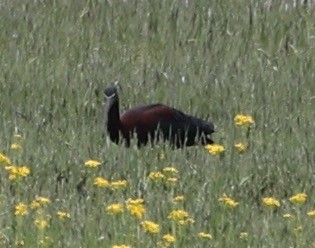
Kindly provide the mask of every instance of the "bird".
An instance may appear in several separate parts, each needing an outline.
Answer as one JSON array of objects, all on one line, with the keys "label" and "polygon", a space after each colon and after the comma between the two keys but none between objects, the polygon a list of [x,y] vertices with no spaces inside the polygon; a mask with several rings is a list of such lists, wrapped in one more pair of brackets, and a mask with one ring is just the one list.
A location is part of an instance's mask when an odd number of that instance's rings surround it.
[{"label": "bird", "polygon": [[215,131],[213,123],[194,117],[174,108],[159,103],[155,104],[143,105],[130,109],[125,112],[120,116],[119,107],[119,98],[116,86],[108,86],[104,91],[104,96],[106,101],[104,114],[105,124],[105,134],[109,137],[111,141],[117,144],[125,143],[126,147],[130,147],[131,140],[135,135],[137,139],[137,146],[139,147],[147,145],[149,141],[153,145],[162,139],[165,142],[169,142],[172,147],[177,148],[182,148],[186,146],[193,146],[199,144],[206,145],[214,143],[210,135]]}]

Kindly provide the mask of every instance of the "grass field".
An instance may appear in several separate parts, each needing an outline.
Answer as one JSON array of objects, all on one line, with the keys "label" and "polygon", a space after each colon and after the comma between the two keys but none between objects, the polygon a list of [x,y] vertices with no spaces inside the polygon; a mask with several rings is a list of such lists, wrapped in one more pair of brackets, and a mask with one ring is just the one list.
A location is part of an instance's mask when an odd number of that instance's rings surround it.
[{"label": "grass field", "polygon": [[[315,10],[311,7],[299,6],[285,8],[285,1],[275,1],[269,6],[261,1],[228,0],[224,1],[141,1],[77,1],[71,0],[35,1],[2,0],[0,7],[0,151],[3,155],[0,159],[0,247],[116,247],[211,247],[314,247],[315,207],[314,181],[315,151],[315,82]],[[213,156],[202,146],[176,150],[160,143],[157,147],[129,148],[118,146],[102,137],[103,121],[103,89],[116,81],[119,86],[121,111],[139,104],[161,102],[202,118],[207,118],[215,124],[217,131],[214,135],[215,142],[224,146],[224,154]],[[248,128],[234,125],[234,116],[241,113],[251,115],[255,121],[248,134]],[[233,146],[240,142],[247,144],[248,150],[240,154]],[[306,193],[306,200],[298,198],[298,203],[288,199],[299,193]],[[261,199],[271,197],[280,202],[270,202],[277,206],[266,206]],[[89,160],[96,160],[102,163],[91,168],[84,164]],[[164,178],[150,178],[151,172],[161,172]],[[144,203],[139,203],[125,202],[129,199],[143,198]],[[94,186],[96,177],[104,178]]]}]

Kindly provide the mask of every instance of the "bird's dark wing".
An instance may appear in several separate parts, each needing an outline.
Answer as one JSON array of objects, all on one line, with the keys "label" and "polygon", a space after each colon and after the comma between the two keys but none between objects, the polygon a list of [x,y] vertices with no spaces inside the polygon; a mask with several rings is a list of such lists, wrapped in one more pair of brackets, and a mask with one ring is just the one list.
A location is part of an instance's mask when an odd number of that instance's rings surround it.
[{"label": "bird's dark wing", "polygon": [[149,134],[152,138],[156,138],[157,133],[163,136],[164,140],[168,140],[178,147],[194,145],[196,140],[204,136],[202,143],[204,144],[213,143],[211,139],[205,137],[214,132],[214,128],[213,124],[192,116],[186,114],[176,109],[160,104],[154,104],[152,105],[140,106],[127,111],[121,117],[121,121],[128,131],[137,131],[138,137],[142,137],[143,143],[147,143],[147,137]]},{"label": "bird's dark wing", "polygon": [[164,123],[161,125],[167,125],[171,126],[171,129],[175,136],[176,141],[175,142],[177,146],[183,146],[183,142],[187,147],[193,145],[197,142],[201,142],[203,144],[209,144],[213,143],[212,139],[208,136],[214,132],[214,125],[211,123],[195,117],[184,113],[176,109],[173,109],[173,115],[171,119],[168,123]]}]

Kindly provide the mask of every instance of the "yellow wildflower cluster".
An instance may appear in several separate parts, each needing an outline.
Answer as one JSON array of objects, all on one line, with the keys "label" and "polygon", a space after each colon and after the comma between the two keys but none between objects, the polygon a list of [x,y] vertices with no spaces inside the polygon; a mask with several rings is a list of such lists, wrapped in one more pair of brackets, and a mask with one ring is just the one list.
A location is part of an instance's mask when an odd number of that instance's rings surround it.
[{"label": "yellow wildflower cluster", "polygon": [[85,162],[85,166],[87,167],[94,168],[99,166],[100,164],[101,166],[101,162],[100,162],[96,160],[89,160]]},{"label": "yellow wildflower cluster", "polygon": [[150,221],[146,220],[148,221],[143,221],[140,223],[143,228],[148,232],[152,234],[154,234],[159,233],[160,229],[160,227],[157,223]]},{"label": "yellow wildflower cluster", "polygon": [[119,214],[123,212],[124,212],[124,208],[123,204],[117,203],[116,204],[112,204],[106,207],[106,212],[110,214]]},{"label": "yellow wildflower cluster", "polygon": [[15,180],[19,179],[23,177],[25,177],[30,174],[30,170],[29,168],[25,166],[20,167],[9,165],[11,166],[7,166],[4,168],[8,171],[9,175],[9,180]]},{"label": "yellow wildflower cluster", "polygon": [[20,142],[23,138],[22,135],[18,134],[14,134],[13,139],[14,137],[14,143],[12,143],[10,147],[12,151],[13,150],[18,151],[22,149],[22,146]]},{"label": "yellow wildflower cluster", "polygon": [[246,151],[248,147],[246,144],[242,143],[238,143],[234,145],[235,149],[239,152],[241,153]]},{"label": "yellow wildflower cluster", "polygon": [[45,206],[51,202],[48,198],[44,197],[38,197],[33,201],[31,202],[30,207],[34,209],[35,208],[39,208]]},{"label": "yellow wildflower cluster", "polygon": [[174,236],[170,234],[166,234],[164,235],[163,235],[162,239],[167,243],[174,243],[176,240],[175,236]]},{"label": "yellow wildflower cluster", "polygon": [[213,238],[211,234],[210,233],[200,232],[199,234],[198,232],[198,237],[202,238],[203,239],[212,239]]},{"label": "yellow wildflower cluster", "polygon": [[115,245],[111,246],[111,248],[131,248],[131,246],[127,245]]},{"label": "yellow wildflower cluster", "polygon": [[0,164],[11,165],[11,161],[9,157],[8,157],[2,153],[0,153]]},{"label": "yellow wildflower cluster", "polygon": [[157,243],[157,247],[162,248],[164,248],[173,247],[173,246],[176,241],[176,239],[174,235],[170,234],[166,234],[162,236],[162,241],[160,241]]},{"label": "yellow wildflower cluster", "polygon": [[57,211],[56,215],[57,215],[59,219],[63,219],[70,218],[70,213],[69,213],[65,211]]},{"label": "yellow wildflower cluster", "polygon": [[223,153],[224,153],[225,149],[222,145],[217,144],[214,144],[210,145],[206,145],[205,147],[211,155],[219,155]]},{"label": "yellow wildflower cluster", "polygon": [[307,214],[308,216],[315,217],[315,210],[311,210],[313,211],[309,211]]},{"label": "yellow wildflower cluster", "polygon": [[280,206],[280,202],[276,199],[271,197],[265,197],[267,198],[262,198],[262,201],[265,206],[272,207],[278,207]]},{"label": "yellow wildflower cluster", "polygon": [[115,190],[123,188],[127,186],[128,182],[125,180],[117,180],[119,181],[111,182],[110,185],[111,189]]},{"label": "yellow wildflower cluster", "polygon": [[16,143],[12,143],[14,144],[11,144],[10,148],[13,150],[18,151],[22,149],[22,148],[21,144]]},{"label": "yellow wildflower cluster", "polygon": [[34,222],[35,226],[39,228],[40,229],[45,229],[48,225],[49,227],[49,223],[48,220],[44,219],[39,218],[41,219],[36,219]]},{"label": "yellow wildflower cluster", "polygon": [[253,117],[249,115],[237,114],[234,118],[235,125],[240,126],[249,126],[253,124],[254,122]]},{"label": "yellow wildflower cluster", "polygon": [[179,196],[175,196],[173,199],[174,201],[179,202],[183,202],[184,200],[184,196],[182,195],[177,195]]},{"label": "yellow wildflower cluster", "polygon": [[178,221],[183,220],[188,218],[189,216],[188,212],[187,212],[183,210],[173,210],[173,212],[172,210],[168,216],[168,218],[173,220]]},{"label": "yellow wildflower cluster", "polygon": [[[49,226],[49,222],[51,217],[50,215],[44,215],[42,211],[43,210],[37,212],[38,215],[39,213],[38,219],[37,217],[34,221],[34,224],[37,228],[42,229],[47,228],[45,227]],[[41,197],[37,197],[35,201],[33,201],[30,205],[31,208],[37,208],[42,207],[51,202],[50,201],[48,198]],[[20,203],[15,206],[15,210],[14,214],[17,216],[23,216],[28,214],[28,207],[27,205],[23,203]]]},{"label": "yellow wildflower cluster", "polygon": [[181,225],[186,225],[190,223],[194,223],[194,220],[191,218],[189,216],[188,212],[187,212],[184,210],[174,210],[169,213],[168,218],[175,221]]},{"label": "yellow wildflower cluster", "polygon": [[109,187],[110,185],[109,181],[105,179],[102,177],[96,177],[93,182],[93,185],[99,187]]},{"label": "yellow wildflower cluster", "polygon": [[[131,199],[131,198],[126,201],[126,208],[129,212],[131,214],[137,218],[139,219],[145,214],[146,210],[144,206],[144,200],[139,198],[140,199]],[[106,212],[110,214],[119,214],[124,212],[125,208],[123,204],[119,203],[114,203],[116,204],[112,204],[106,207]]]},{"label": "yellow wildflower cluster", "polygon": [[167,178],[167,182],[172,184],[177,182],[179,180],[175,177],[170,177],[172,178]]},{"label": "yellow wildflower cluster", "polygon": [[144,206],[144,200],[139,198],[140,199],[131,199],[131,198],[126,201],[127,206],[127,210],[133,215],[137,218],[139,219],[145,214],[146,210]]},{"label": "yellow wildflower cluster", "polygon": [[141,198],[134,199],[130,198],[125,202],[129,205],[140,205],[144,204],[144,200]]},{"label": "yellow wildflower cluster", "polygon": [[93,184],[94,186],[102,188],[112,188],[110,189],[115,190],[123,188],[127,186],[128,182],[125,180],[120,180],[112,182],[110,182],[104,178],[102,177],[96,177],[95,179],[94,177]]},{"label": "yellow wildflower cluster", "polygon": [[18,247],[24,246],[25,244],[24,240],[18,240],[16,241],[15,242],[15,246]]},{"label": "yellow wildflower cluster", "polygon": [[152,180],[156,180],[163,179],[165,178],[164,174],[163,174],[160,172],[151,172],[148,177]]},{"label": "yellow wildflower cluster", "polygon": [[163,169],[163,173],[161,172],[151,172],[148,177],[150,179],[154,181],[165,180],[164,182],[166,182],[170,184],[173,184],[177,182],[178,180],[178,178],[176,177],[178,173],[178,171],[176,168],[172,167],[166,167]]},{"label": "yellow wildflower cluster", "polygon": [[15,208],[15,215],[18,215],[23,216],[28,214],[28,210],[27,205],[24,204],[24,203],[20,203],[16,205]]},{"label": "yellow wildflower cluster", "polygon": [[224,194],[219,198],[219,201],[224,203],[225,204],[229,207],[233,207],[232,208],[237,206],[238,205],[240,204],[234,200],[233,199],[228,197]]},{"label": "yellow wildflower cluster", "polygon": [[292,219],[292,215],[288,213],[284,214],[283,213],[283,218],[288,219]]},{"label": "yellow wildflower cluster", "polygon": [[241,232],[240,234],[240,238],[243,239],[247,239],[248,237],[248,233],[246,232]]},{"label": "yellow wildflower cluster", "polygon": [[300,234],[301,233],[303,229],[302,226],[297,226],[299,227],[294,228],[294,230],[293,230],[296,235]]},{"label": "yellow wildflower cluster", "polygon": [[164,175],[168,176],[166,177],[171,177],[177,174],[178,174],[178,170],[176,168],[172,167],[166,167],[163,169]]},{"label": "yellow wildflower cluster", "polygon": [[297,194],[289,198],[289,201],[293,203],[295,203],[302,204],[306,202],[307,196],[305,193],[301,193]]}]

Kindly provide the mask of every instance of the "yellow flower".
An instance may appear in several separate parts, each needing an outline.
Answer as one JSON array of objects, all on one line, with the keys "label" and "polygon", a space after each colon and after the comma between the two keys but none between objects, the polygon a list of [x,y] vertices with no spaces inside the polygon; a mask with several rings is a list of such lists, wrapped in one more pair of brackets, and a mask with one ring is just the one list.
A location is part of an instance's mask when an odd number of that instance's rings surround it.
[{"label": "yellow flower", "polygon": [[141,218],[146,211],[145,206],[144,208],[143,204],[139,204],[135,205],[132,204],[127,206],[127,210],[138,219]]},{"label": "yellow flower", "polygon": [[177,240],[176,239],[173,235],[169,234],[165,234],[167,235],[163,235],[162,239],[166,242],[169,243],[173,243]]},{"label": "yellow flower", "polygon": [[28,167],[24,166],[16,168],[18,169],[18,170],[17,174],[22,177],[24,177],[30,174],[30,169]]},{"label": "yellow flower", "polygon": [[247,115],[240,114],[236,115],[234,119],[235,125],[240,126],[249,126],[253,124],[254,122],[253,118],[251,117],[253,116]]},{"label": "yellow flower", "polygon": [[178,172],[179,171],[175,168],[171,167],[167,167],[163,169],[164,174],[167,176],[173,176],[177,174]]},{"label": "yellow flower", "polygon": [[94,160],[89,160],[85,162],[85,166],[88,167],[97,167],[102,164],[101,163],[101,162]]},{"label": "yellow flower", "polygon": [[265,206],[272,207],[278,207],[280,206],[280,202],[276,199],[271,197],[265,197],[267,198],[262,198],[262,201]]},{"label": "yellow flower", "polygon": [[47,204],[51,202],[49,199],[50,198],[42,197],[37,197],[36,200],[37,201],[42,205]]},{"label": "yellow flower", "polygon": [[235,206],[239,205],[239,203],[232,199],[228,197],[224,194],[224,195],[219,198],[219,201],[225,203],[227,206],[232,207],[237,207]]},{"label": "yellow flower", "polygon": [[295,229],[293,230],[296,235],[300,234],[301,233],[303,229],[302,226],[298,226],[300,227],[293,228]]},{"label": "yellow flower", "polygon": [[15,215],[19,215],[23,216],[28,214],[28,210],[26,205],[22,203],[20,203],[16,205],[15,208]]},{"label": "yellow flower", "polygon": [[305,203],[306,199],[307,199],[307,195],[304,193],[301,193],[297,194],[289,198],[289,201],[293,203],[297,203],[301,204]]},{"label": "yellow flower", "polygon": [[127,181],[125,180],[118,180],[120,181],[111,182],[111,183],[110,185],[113,190],[122,188],[126,186],[127,185]]},{"label": "yellow flower", "polygon": [[165,176],[160,172],[151,172],[148,177],[152,180],[156,180],[163,179]]},{"label": "yellow flower", "polygon": [[154,234],[158,233],[160,230],[160,228],[158,224],[154,222],[150,221],[143,221],[142,220],[141,225],[147,232]]},{"label": "yellow flower", "polygon": [[241,153],[246,151],[248,147],[247,146],[246,144],[242,143],[238,143],[233,146],[235,147],[237,151]]},{"label": "yellow flower", "polygon": [[24,240],[18,240],[14,242],[16,243],[14,244],[18,247],[26,245],[25,244]]},{"label": "yellow flower", "polygon": [[127,245],[113,245],[112,248],[131,248],[131,246]]},{"label": "yellow flower", "polygon": [[313,211],[309,211],[307,214],[308,216],[315,217],[315,210],[311,210]]},{"label": "yellow flower", "polygon": [[32,201],[30,204],[30,206],[32,209],[39,208],[41,206],[40,203],[35,200],[36,201]]},{"label": "yellow flower", "polygon": [[45,229],[49,224],[47,220],[41,219],[36,219],[34,222],[35,225],[40,229]]},{"label": "yellow flower", "polygon": [[192,218],[188,218],[186,219],[180,220],[177,222],[181,225],[186,225],[191,224],[195,222]]},{"label": "yellow flower", "polygon": [[14,166],[10,165],[12,166],[7,166],[4,168],[8,171],[9,175],[9,180],[14,180],[18,179],[22,177],[25,177],[30,174],[30,169],[28,167],[24,166],[20,167]]},{"label": "yellow flower", "polygon": [[248,233],[246,232],[241,232],[240,234],[240,238],[243,239],[247,239],[248,235]]},{"label": "yellow flower", "polygon": [[118,203],[116,204],[112,204],[106,207],[106,212],[108,212],[110,214],[118,214],[123,212],[124,210],[124,206],[122,204]]},{"label": "yellow flower", "polygon": [[183,195],[179,195],[175,197],[174,196],[173,200],[179,202],[183,202],[184,200],[184,196]]},{"label": "yellow flower", "polygon": [[110,185],[110,183],[105,179],[101,177],[96,177],[93,182],[93,185],[99,187],[109,187]]},{"label": "yellow flower", "polygon": [[11,160],[6,156],[2,153],[0,153],[0,164],[11,165]]},{"label": "yellow flower", "polygon": [[169,219],[172,219],[176,221],[184,220],[189,217],[189,216],[188,212],[187,212],[183,210],[173,210],[173,212],[172,210],[168,216]]},{"label": "yellow flower", "polygon": [[144,200],[140,198],[134,199],[129,198],[126,202],[128,205],[139,205],[144,204]]},{"label": "yellow flower", "polygon": [[170,178],[169,179],[168,177],[167,182],[171,183],[175,183],[179,180],[177,178],[173,177]]},{"label": "yellow flower", "polygon": [[219,155],[223,153],[224,153],[225,150],[223,146],[218,144],[214,144],[210,145],[206,145],[205,147],[208,151],[210,154],[215,155]]},{"label": "yellow flower", "polygon": [[35,208],[43,207],[44,206],[50,203],[50,200],[48,198],[42,197],[38,197],[33,201],[31,202],[30,207],[34,209]]},{"label": "yellow flower", "polygon": [[201,232],[197,235],[201,238],[206,239],[212,239],[212,235],[210,233]]},{"label": "yellow flower", "polygon": [[61,219],[70,218],[70,213],[63,211],[57,211],[57,216]]},{"label": "yellow flower", "polygon": [[8,165],[10,166],[5,166],[5,170],[9,173],[12,174],[17,173],[17,167],[16,166]]},{"label": "yellow flower", "polygon": [[15,166],[9,165],[11,166],[7,166],[6,165],[5,170],[7,170],[9,174],[17,174],[18,170],[16,166]]},{"label": "yellow flower", "polygon": [[292,219],[292,215],[288,213],[287,214],[283,214],[283,218],[288,219]]},{"label": "yellow flower", "polygon": [[22,146],[21,145],[17,143],[14,143],[9,147],[13,150],[21,150],[22,148]]},{"label": "yellow flower", "polygon": [[143,204],[144,204],[144,200],[140,198],[136,199],[133,199],[129,198],[126,202],[127,206],[127,210],[138,219],[141,218],[146,211],[146,210]]}]

